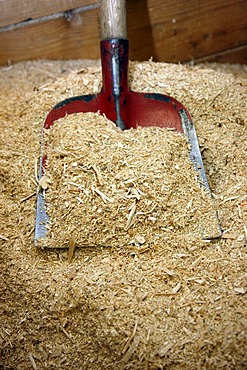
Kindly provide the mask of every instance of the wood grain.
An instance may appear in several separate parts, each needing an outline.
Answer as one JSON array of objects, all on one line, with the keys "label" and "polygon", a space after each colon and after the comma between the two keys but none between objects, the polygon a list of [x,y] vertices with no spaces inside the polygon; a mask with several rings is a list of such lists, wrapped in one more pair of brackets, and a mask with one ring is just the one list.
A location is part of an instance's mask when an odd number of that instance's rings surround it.
[{"label": "wood grain", "polygon": [[0,53],[0,61],[10,61],[16,62],[24,60],[47,59],[67,59],[90,58],[99,58],[99,30],[98,9],[94,9],[89,11],[76,14],[69,20],[65,17],[40,23],[33,24],[27,27],[23,27],[17,30],[8,31],[1,34]]},{"label": "wood grain", "polygon": [[99,1],[95,0],[37,0],[28,1],[26,0],[0,0],[0,27],[1,27],[17,23],[31,18],[33,19],[64,11],[97,3]]},{"label": "wood grain", "polygon": [[[150,0],[146,1],[138,0],[127,8],[128,37],[131,39],[132,51],[135,55],[137,52],[141,60],[150,58],[152,56],[154,60],[172,62],[195,60],[202,57],[243,45],[247,43],[247,20],[246,16],[247,10],[247,2],[244,0],[233,1],[211,0],[204,1],[200,0],[193,0],[187,1],[183,0],[171,1]],[[136,23],[136,14],[140,14],[141,23]]]},{"label": "wood grain", "polygon": [[101,37],[102,39],[115,38],[127,38],[126,21],[126,0],[101,0],[100,5],[100,11]]},{"label": "wood grain", "polygon": [[241,63],[239,64],[246,64],[247,66],[247,44],[242,46],[231,49],[226,50],[199,58],[195,61],[198,63],[207,62],[228,63],[235,64]]},{"label": "wood grain", "polygon": [[[243,0],[190,0],[166,0],[127,0],[127,23],[128,37],[130,41],[130,59],[135,60],[146,60],[153,56],[154,61],[177,62],[217,61],[246,63],[247,35],[247,2]],[[54,59],[62,59],[99,58],[100,25],[99,18],[99,9],[95,8],[75,14],[71,13],[71,18],[62,17],[48,21],[39,20],[34,24],[28,24],[24,27],[0,33],[0,64],[3,65],[11,61],[12,63],[24,60],[41,59],[45,58]],[[72,0],[63,0],[60,4],[71,4]],[[81,0],[79,5],[89,3],[89,0]]]}]

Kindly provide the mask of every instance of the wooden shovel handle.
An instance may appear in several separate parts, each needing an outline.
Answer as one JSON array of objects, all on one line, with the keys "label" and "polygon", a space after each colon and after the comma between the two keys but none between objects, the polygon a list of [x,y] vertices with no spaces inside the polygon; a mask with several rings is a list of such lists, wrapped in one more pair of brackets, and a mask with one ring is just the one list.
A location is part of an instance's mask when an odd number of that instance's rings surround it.
[{"label": "wooden shovel handle", "polygon": [[126,0],[101,0],[100,5],[100,11],[101,33],[101,39],[118,38],[123,39],[127,39],[126,16]]}]

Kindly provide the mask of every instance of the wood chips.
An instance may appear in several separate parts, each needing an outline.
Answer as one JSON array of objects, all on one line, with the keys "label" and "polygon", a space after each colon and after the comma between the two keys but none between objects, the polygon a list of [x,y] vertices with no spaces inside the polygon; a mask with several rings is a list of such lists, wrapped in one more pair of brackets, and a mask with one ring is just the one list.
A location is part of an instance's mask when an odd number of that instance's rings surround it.
[{"label": "wood chips", "polygon": [[201,238],[201,228],[207,236],[218,235],[218,224],[211,198],[201,188],[189,157],[189,150],[185,137],[180,134],[155,127],[121,131],[114,124],[98,114],[89,113],[68,116],[56,122],[51,129],[46,130],[44,144],[48,160],[42,186],[46,193],[47,212],[50,220],[48,227],[49,231],[46,238],[40,240],[39,245],[49,247],[66,247],[73,236],[77,246],[107,246],[120,248],[136,246],[144,252],[155,245],[171,244],[173,239],[187,239],[189,244],[195,245],[195,238]]},{"label": "wood chips", "polygon": [[170,94],[184,104],[193,116],[208,177],[224,233],[220,240],[206,242],[200,238],[200,229],[213,211],[207,197],[195,181],[195,173],[188,158],[188,145],[181,135],[157,128],[133,130],[122,132],[103,117],[93,114],[71,115],[59,121],[45,135],[49,143],[47,174],[51,181],[45,195],[52,220],[46,246],[68,246],[65,250],[37,248],[34,244],[34,235],[37,183],[36,178],[42,125],[45,116],[52,106],[67,97],[100,91],[101,82],[99,62],[82,61],[60,62],[39,61],[22,63],[0,69],[1,162],[0,173],[1,250],[0,315],[0,366],[4,369],[150,369],[243,369],[247,368],[246,243],[247,236],[246,103],[246,67],[212,64],[193,67],[152,62],[130,63],[130,83],[133,90]]}]

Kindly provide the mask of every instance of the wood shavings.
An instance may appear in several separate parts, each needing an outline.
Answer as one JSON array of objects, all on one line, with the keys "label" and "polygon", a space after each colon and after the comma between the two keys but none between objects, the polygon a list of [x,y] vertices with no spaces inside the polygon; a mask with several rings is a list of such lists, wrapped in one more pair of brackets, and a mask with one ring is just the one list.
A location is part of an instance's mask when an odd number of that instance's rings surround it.
[{"label": "wood shavings", "polygon": [[246,292],[246,290],[242,287],[238,287],[234,288],[234,291],[238,294],[245,294]]},{"label": "wood shavings", "polygon": [[68,255],[68,262],[71,263],[72,261],[73,256],[75,248],[76,242],[74,237],[72,235],[72,237],[69,244]]},{"label": "wood shavings", "polygon": [[93,186],[92,187],[92,192],[98,194],[102,199],[104,203],[108,202],[112,203],[114,201],[106,195],[97,188]]},{"label": "wood shavings", "polygon": [[129,213],[127,222],[125,228],[126,231],[130,228],[136,211],[136,202],[134,202],[131,207],[130,209],[130,213]]},{"label": "wood shavings", "polygon": [[[169,93],[187,106],[194,119],[207,174],[215,199],[225,237],[215,242],[202,242],[190,220],[197,220],[197,186],[188,192],[186,179],[180,188],[181,166],[187,156],[187,144],[183,142],[184,153],[178,161],[175,152],[180,153],[180,144],[173,146],[175,138],[171,137],[159,153],[147,152],[145,156],[154,161],[158,157],[162,174],[158,171],[150,182],[148,165],[143,168],[142,184],[138,183],[140,176],[136,173],[140,160],[139,156],[120,162],[121,166],[132,173],[109,181],[114,162],[100,161],[101,143],[108,144],[112,134],[116,142],[119,135],[103,118],[98,125],[106,131],[101,138],[91,130],[99,118],[85,118],[89,129],[73,141],[71,147],[53,153],[63,164],[46,191],[46,196],[54,191],[57,178],[67,178],[59,184],[58,189],[69,194],[63,205],[64,209],[59,225],[65,221],[68,213],[72,211],[70,195],[76,207],[83,207],[87,199],[93,214],[107,216],[117,217],[121,213],[118,225],[100,237],[103,246],[91,246],[85,239],[86,248],[76,248],[69,264],[67,250],[40,249],[34,246],[35,196],[27,197],[37,191],[37,172],[33,168],[39,156],[41,127],[47,113],[55,104],[73,93],[77,95],[89,93],[101,85],[99,64],[85,61],[67,62],[42,61],[23,63],[0,70],[1,160],[0,169],[1,261],[0,298],[0,367],[6,368],[88,369],[92,370],[111,369],[137,370],[180,369],[246,369],[247,326],[246,241],[247,210],[246,205],[246,67],[213,65],[187,66],[148,62],[130,64],[130,80],[132,90]],[[165,230],[156,228],[160,220],[154,185],[158,183],[164,197],[162,212],[166,217],[162,227],[172,221]],[[98,147],[92,162],[82,160],[74,148],[81,147],[81,137],[87,153]],[[67,230],[68,244],[77,245],[80,235]],[[124,211],[116,205],[114,214],[107,211],[115,205],[116,195],[125,202]],[[133,203],[136,207],[130,228],[124,231]],[[120,140],[114,149],[117,156],[126,144]],[[136,228],[139,220],[145,220],[151,232],[147,233],[144,226]],[[108,201],[92,190],[93,186],[114,201]],[[77,230],[83,230],[84,217],[78,220]],[[142,135],[138,130],[135,146]],[[122,239],[114,245],[116,234]],[[77,175],[71,180],[70,171]],[[166,132],[166,140],[173,133]],[[98,230],[96,224],[89,230]],[[153,134],[153,140],[160,136]],[[180,170],[173,165],[179,164]],[[173,173],[174,181],[170,182]]]},{"label": "wood shavings", "polygon": [[29,353],[28,356],[30,360],[32,367],[34,370],[37,370],[37,367],[34,359],[31,353]]},{"label": "wood shavings", "polygon": [[44,175],[44,177],[43,175],[39,181],[39,184],[38,184],[41,189],[46,190],[48,189],[49,185],[51,182],[51,181],[48,176]]},{"label": "wood shavings", "polygon": [[37,192],[34,192],[25,197],[20,200],[20,203],[24,202],[34,196],[37,195]]},{"label": "wood shavings", "polygon": [[[192,235],[199,239],[203,235],[218,235],[218,222],[211,199],[200,187],[196,179],[196,175],[189,157],[189,149],[185,138],[180,134],[156,127],[142,128],[121,132],[114,124],[98,114],[88,113],[70,115],[58,121],[46,132],[45,139],[47,150],[47,176],[53,180],[46,192],[47,210],[49,218],[49,231],[46,238],[38,244],[43,247],[67,247],[70,233],[75,234],[78,246],[103,246],[107,240],[107,245],[122,248],[139,242],[135,235],[142,235],[142,242],[146,248],[160,240],[173,238],[175,233],[186,239]],[[107,235],[111,235],[110,239],[106,239]]]}]

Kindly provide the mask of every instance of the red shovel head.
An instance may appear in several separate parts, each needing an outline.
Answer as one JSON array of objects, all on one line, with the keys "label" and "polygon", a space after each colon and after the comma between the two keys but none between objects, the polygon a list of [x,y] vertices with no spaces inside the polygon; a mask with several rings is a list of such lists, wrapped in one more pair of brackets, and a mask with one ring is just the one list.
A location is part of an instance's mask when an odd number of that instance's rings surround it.
[{"label": "red shovel head", "polygon": [[[200,184],[209,192],[210,192],[200,152],[197,138],[192,119],[186,108],[180,103],[170,96],[154,93],[140,93],[129,90],[128,85],[128,40],[124,39],[109,39],[101,41],[101,55],[103,86],[101,92],[96,94],[78,96],[67,99],[61,102],[54,107],[47,116],[44,125],[44,129],[49,129],[55,121],[69,114],[84,112],[99,112],[115,123],[119,127],[123,130],[140,126],[144,127],[155,126],[173,129],[178,132],[184,133],[187,137],[191,147],[190,156],[198,173]],[[36,220],[35,241],[46,236],[46,226],[48,219],[45,209],[45,201],[42,193],[39,191],[37,199],[37,209]],[[42,178],[46,158],[41,154],[39,177]],[[209,239],[221,236],[220,225],[218,235],[202,237],[205,239]]]},{"label": "red shovel head", "polygon": [[156,126],[168,128],[172,128],[179,132],[183,132],[181,120],[181,112],[184,111],[191,122],[192,120],[188,112],[183,105],[173,98],[165,95],[152,93],[142,93],[132,92],[128,87],[128,40],[122,39],[111,39],[101,41],[101,54],[102,68],[103,86],[101,92],[96,95],[86,95],[73,97],[65,100],[56,105],[48,115],[44,124],[44,128],[49,128],[57,120],[68,114],[83,112],[99,112],[106,115],[107,118],[114,122],[122,129],[136,128],[138,126],[148,127],[149,126]]}]

